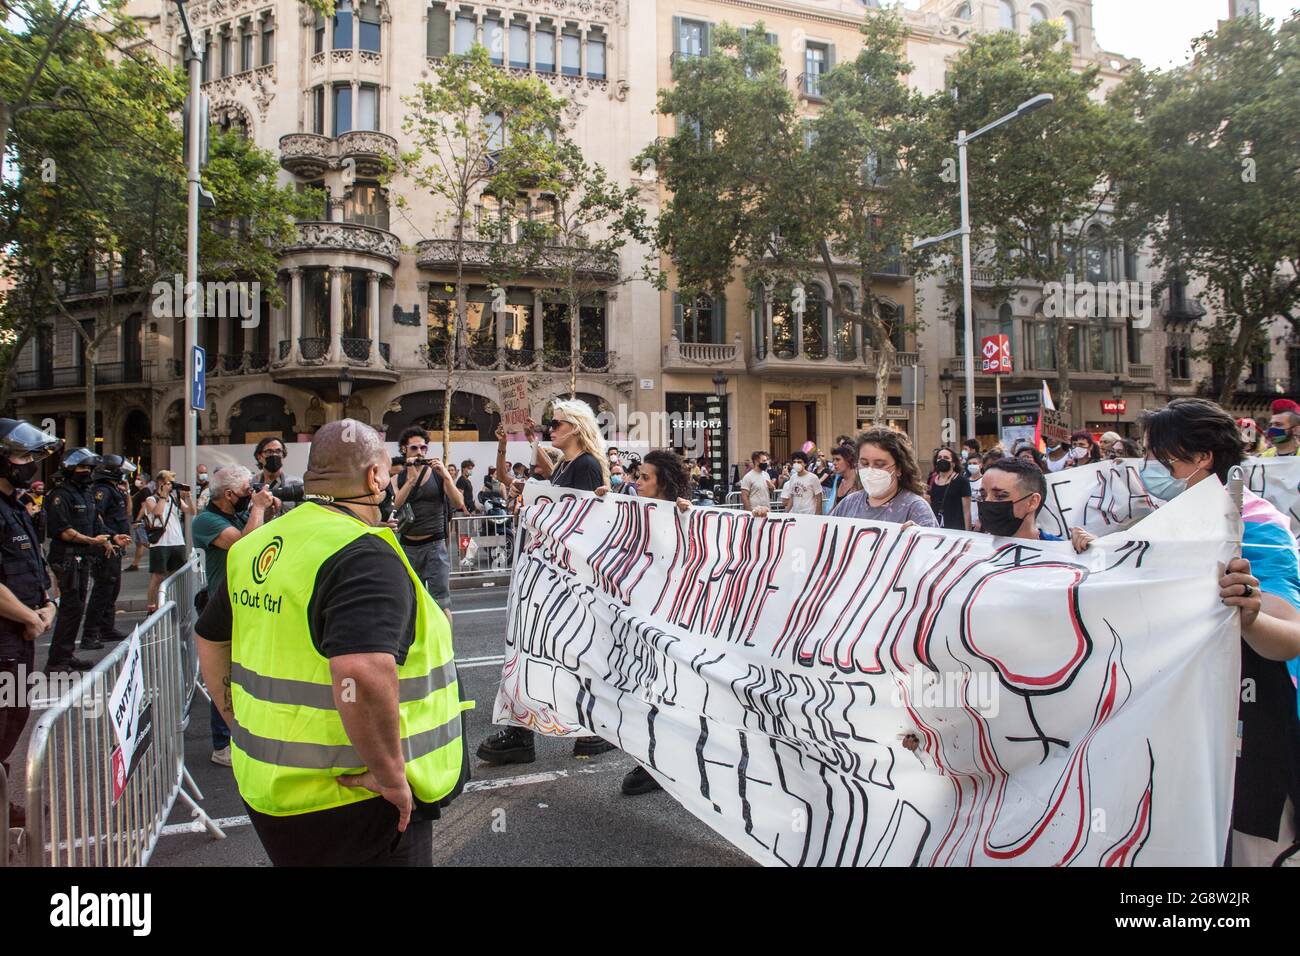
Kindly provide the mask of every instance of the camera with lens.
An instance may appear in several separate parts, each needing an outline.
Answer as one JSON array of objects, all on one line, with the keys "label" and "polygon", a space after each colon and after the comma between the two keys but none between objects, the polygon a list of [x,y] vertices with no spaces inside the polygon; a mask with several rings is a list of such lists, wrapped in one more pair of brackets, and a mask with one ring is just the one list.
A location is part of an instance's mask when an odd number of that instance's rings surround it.
[{"label": "camera with lens", "polygon": [[431,465],[433,460],[428,458],[421,458],[408,461],[405,457],[398,455],[392,457],[391,464],[395,467],[401,467],[409,465],[418,466]]},{"label": "camera with lens", "polygon": [[176,481],[172,483],[173,490],[181,492],[192,492],[192,486]]},{"label": "camera with lens", "polygon": [[[298,503],[302,502],[304,498],[304,486],[300,483],[294,482],[276,487],[269,487],[271,494],[281,502]],[[252,492],[257,493],[268,488],[267,482],[254,482],[249,484]]]}]

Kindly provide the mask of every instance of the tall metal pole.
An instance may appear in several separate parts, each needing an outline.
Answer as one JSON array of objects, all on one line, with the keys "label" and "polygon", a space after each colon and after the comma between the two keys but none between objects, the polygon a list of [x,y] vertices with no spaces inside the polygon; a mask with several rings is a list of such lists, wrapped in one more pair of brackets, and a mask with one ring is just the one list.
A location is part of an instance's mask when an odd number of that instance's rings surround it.
[{"label": "tall metal pole", "polygon": [[975,389],[971,265],[971,247],[967,167],[967,137],[964,129],[958,133],[957,143],[959,152],[961,224],[963,269],[963,294],[965,351],[966,429],[965,438],[976,438],[975,419]]},{"label": "tall metal pole", "polygon": [[[201,39],[191,34],[189,55],[190,105],[188,120],[189,148],[187,160],[188,202],[185,313],[185,430],[184,483],[191,484],[197,471],[197,441],[195,411],[193,407],[195,370],[194,365],[194,350],[198,343],[197,323],[199,310],[198,271],[200,172],[200,156],[202,133],[201,86],[201,59],[204,53]],[[187,555],[192,547],[191,523],[183,521]]]}]

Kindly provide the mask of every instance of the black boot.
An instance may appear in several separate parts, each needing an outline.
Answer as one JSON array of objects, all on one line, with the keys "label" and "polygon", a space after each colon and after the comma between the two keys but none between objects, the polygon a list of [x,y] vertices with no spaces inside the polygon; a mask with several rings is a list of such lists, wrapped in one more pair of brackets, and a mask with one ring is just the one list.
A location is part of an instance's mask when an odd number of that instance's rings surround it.
[{"label": "black boot", "polygon": [[489,764],[500,765],[515,763],[530,763],[535,761],[534,735],[531,731],[516,727],[506,727],[483,741],[477,749],[477,756]]},{"label": "black boot", "polygon": [[638,765],[626,774],[622,781],[621,790],[624,795],[635,796],[662,789],[661,785],[657,781],[644,767]]}]

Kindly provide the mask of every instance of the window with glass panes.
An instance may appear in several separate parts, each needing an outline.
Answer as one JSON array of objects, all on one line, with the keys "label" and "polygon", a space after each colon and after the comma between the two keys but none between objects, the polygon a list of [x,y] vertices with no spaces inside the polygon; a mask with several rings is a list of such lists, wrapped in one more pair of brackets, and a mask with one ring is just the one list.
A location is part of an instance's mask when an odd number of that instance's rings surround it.
[{"label": "window with glass panes", "polygon": [[706,22],[692,20],[680,18],[675,18],[677,22],[675,41],[675,51],[679,56],[692,57],[699,57],[708,54],[708,36],[709,28]]},{"label": "window with glass panes", "polygon": [[233,50],[232,39],[228,30],[224,30],[221,34],[220,39],[220,56],[221,76],[224,77],[231,75],[233,67]]},{"label": "window with glass panes", "polygon": [[358,11],[358,49],[373,52],[380,52],[381,40],[381,22],[378,4],[371,0],[364,0]]},{"label": "window with glass panes", "polygon": [[587,42],[587,54],[586,75],[594,79],[606,79],[606,41],[603,33],[598,30],[594,30],[588,33]]},{"label": "window with glass panes", "polygon": [[853,288],[847,285],[840,285],[840,293],[842,302],[843,314],[833,319],[834,354],[839,361],[850,361],[856,359],[857,355],[854,316],[857,312],[857,299]]},{"label": "window with glass panes", "polygon": [[722,299],[704,293],[692,299],[679,293],[674,293],[674,330],[680,342],[718,344],[725,341],[725,314]]},{"label": "window with glass panes", "polygon": [[211,31],[205,31],[203,36],[204,44],[204,50],[201,62],[201,81],[207,83],[211,78],[211,67],[215,52],[212,43]]},{"label": "window with glass panes", "polygon": [[274,52],[274,26],[272,21],[268,19],[264,23],[261,34],[260,65],[264,66],[273,63],[275,59]]},{"label": "window with glass panes", "polygon": [[805,59],[806,91],[811,95],[821,95],[821,79],[828,69],[828,49],[825,45],[810,42],[805,44]]},{"label": "window with glass panes", "polygon": [[324,135],[326,130],[325,121],[326,94],[324,86],[315,86],[312,92],[312,131],[317,134]]},{"label": "window with glass panes", "polygon": [[336,137],[353,129],[352,122],[352,88],[350,84],[338,84],[333,87],[333,131],[332,135]]},{"label": "window with glass panes", "polygon": [[445,3],[437,2],[430,5],[427,12],[426,55],[430,57],[442,57],[450,53],[451,23],[449,14]]},{"label": "window with glass panes", "polygon": [[370,182],[355,182],[345,197],[343,212],[344,221],[386,230],[389,228],[389,213],[388,206],[378,183]]},{"label": "window with glass panes", "polygon": [[554,23],[544,20],[539,22],[535,32],[535,51],[536,71],[546,73],[554,73],[556,62],[556,32]]},{"label": "window with glass panes", "polygon": [[337,0],[333,22],[333,49],[337,50],[344,49],[350,50],[352,48],[353,14],[350,0]]},{"label": "window with glass panes", "polygon": [[580,61],[581,38],[576,28],[568,27],[561,33],[561,70],[563,75],[572,76],[577,76],[581,74]]},{"label": "window with glass panes", "polygon": [[516,69],[530,69],[530,35],[528,22],[520,20],[515,20],[510,24],[509,37],[509,65]]},{"label": "window with glass panes", "polygon": [[313,53],[318,54],[324,52],[325,42],[325,19],[323,15],[318,13],[314,21]]},{"label": "window with glass panes", "polygon": [[475,43],[476,35],[476,24],[473,17],[457,14],[454,23],[454,40],[453,53],[462,54],[468,53]]},{"label": "window with glass panes", "polygon": [[245,71],[253,69],[255,65],[253,60],[254,52],[254,36],[251,26],[246,26],[241,30],[240,45],[240,70]]},{"label": "window with glass panes", "polygon": [[482,32],[483,44],[488,51],[490,62],[499,66],[504,65],[505,59],[506,33],[504,20],[497,17],[486,17],[483,21]]},{"label": "window with glass panes", "polygon": [[378,121],[379,113],[379,89],[376,85],[368,84],[361,84],[358,89],[357,115],[354,129],[374,131],[379,129]]}]

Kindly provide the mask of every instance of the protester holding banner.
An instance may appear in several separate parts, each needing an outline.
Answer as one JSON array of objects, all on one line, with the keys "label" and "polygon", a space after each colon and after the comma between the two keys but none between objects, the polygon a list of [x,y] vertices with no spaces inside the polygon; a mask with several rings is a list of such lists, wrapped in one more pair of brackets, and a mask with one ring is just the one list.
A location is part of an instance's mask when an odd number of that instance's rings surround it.
[{"label": "protester holding banner", "polygon": [[[1300,717],[1297,713],[1296,689],[1286,662],[1300,655],[1300,566],[1289,520],[1269,502],[1243,487],[1243,556],[1229,563],[1219,583],[1223,604],[1241,608],[1241,673],[1243,693],[1239,709],[1238,756],[1234,800],[1230,863],[1235,866],[1267,866],[1297,843],[1297,810],[1300,806]],[[1147,458],[1141,473],[1142,483],[1152,496],[1167,502],[1211,475],[1226,484],[1230,470],[1244,461],[1244,449],[1237,423],[1217,405],[1204,399],[1181,398],[1143,417]],[[1076,528],[1073,537],[1080,551],[1096,538]]]},{"label": "protester holding banner", "polygon": [[[551,442],[564,457],[550,473],[550,483],[556,487],[593,492],[610,484],[609,467],[606,449],[595,415],[589,405],[579,400],[556,401],[552,407]],[[476,751],[479,758],[491,764],[526,763],[535,761],[533,733],[523,728],[507,727],[484,740]],[[575,740],[574,757],[592,756],[612,750],[613,746],[598,736],[583,736]]]},{"label": "protester holding banner", "polygon": [[1057,537],[1040,530],[1035,521],[1046,499],[1046,482],[1042,472],[1034,463],[1018,458],[1005,458],[989,465],[984,472],[979,503],[980,524],[983,532],[1000,537],[1011,537],[1033,540],[1061,540]]},{"label": "protester holding banner", "polygon": [[889,428],[875,427],[861,433],[856,440],[859,463],[859,478],[865,490],[852,493],[833,509],[832,516],[900,523],[910,522],[923,527],[937,527],[937,521],[926,499],[914,453],[906,436]]},{"label": "protester holding banner", "polygon": [[1069,441],[1061,439],[1053,446],[1051,440],[1047,441],[1050,449],[1044,457],[1047,473],[1056,473],[1068,467],[1073,460],[1071,456],[1072,449]]}]

